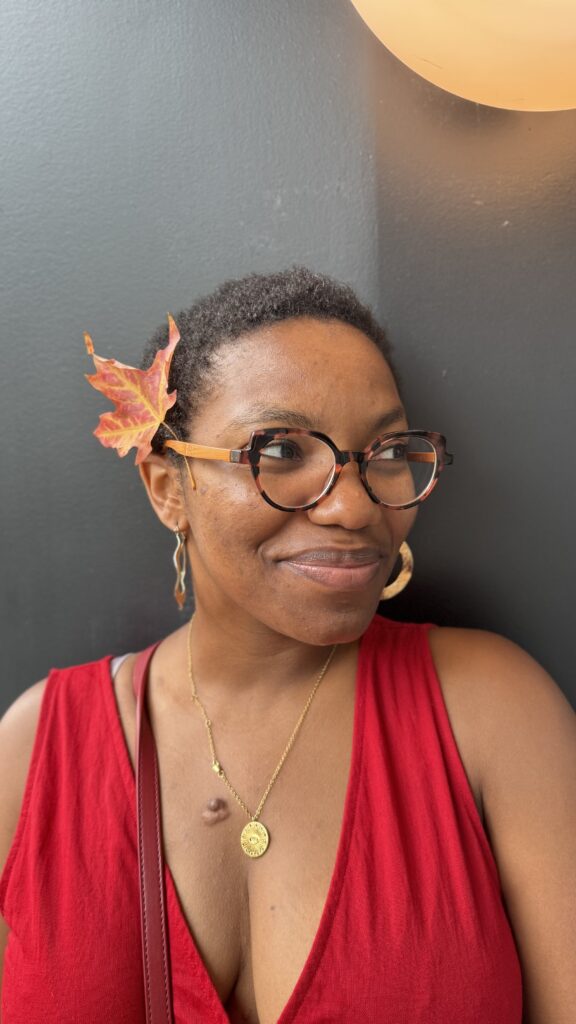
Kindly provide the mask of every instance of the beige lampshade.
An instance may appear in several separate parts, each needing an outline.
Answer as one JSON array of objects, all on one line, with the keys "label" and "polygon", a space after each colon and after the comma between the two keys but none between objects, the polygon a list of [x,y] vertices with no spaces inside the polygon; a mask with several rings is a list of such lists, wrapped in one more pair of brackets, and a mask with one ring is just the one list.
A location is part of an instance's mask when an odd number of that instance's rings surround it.
[{"label": "beige lampshade", "polygon": [[443,89],[470,100],[495,107],[519,110],[558,110],[576,107],[576,0],[352,0],[360,16],[386,47],[415,72]]}]

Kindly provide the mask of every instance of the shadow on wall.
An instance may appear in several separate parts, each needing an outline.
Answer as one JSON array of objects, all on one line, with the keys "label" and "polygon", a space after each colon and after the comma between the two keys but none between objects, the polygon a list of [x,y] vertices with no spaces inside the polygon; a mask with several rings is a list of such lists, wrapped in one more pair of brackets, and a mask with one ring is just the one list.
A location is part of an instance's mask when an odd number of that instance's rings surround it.
[{"label": "shadow on wall", "polygon": [[441,207],[442,201],[465,202],[473,197],[490,199],[494,203],[510,202],[521,209],[530,203],[563,206],[562,182],[570,187],[574,164],[576,111],[533,113],[509,111],[476,104],[452,95],[428,83],[405,66],[370,35],[363,43],[367,51],[363,84],[368,93],[375,130],[378,164],[386,180],[398,176],[402,184],[401,192],[413,202],[420,199],[427,210],[431,196],[436,197],[432,207]]},{"label": "shadow on wall", "polygon": [[416,558],[415,576],[405,593],[379,607],[389,617],[492,629],[516,640],[541,661],[569,691],[566,666],[572,662],[570,623],[576,563],[573,522],[576,496],[571,439],[576,426],[572,381],[575,373],[576,274],[576,112],[520,113],[485,107],[457,98],[425,82],[394,57],[358,23],[359,74],[372,117],[381,303],[375,306],[394,344],[411,425],[444,431],[456,460],[420,513],[411,542]]}]

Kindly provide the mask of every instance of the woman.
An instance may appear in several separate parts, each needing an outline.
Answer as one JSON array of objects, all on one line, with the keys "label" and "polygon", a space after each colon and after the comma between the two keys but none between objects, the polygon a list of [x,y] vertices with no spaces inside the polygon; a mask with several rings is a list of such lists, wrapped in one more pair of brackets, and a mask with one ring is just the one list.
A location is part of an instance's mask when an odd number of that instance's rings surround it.
[{"label": "woman", "polygon": [[[174,1020],[178,1022],[406,1022],[417,1024],[573,1024],[576,1014],[576,717],[559,689],[529,655],[499,636],[477,631],[394,623],[374,613],[419,509],[448,459],[441,434],[410,434],[384,333],[347,287],[298,267],[287,272],[232,281],[176,318],[181,338],[173,349],[169,385],[178,395],[139,470],[153,510],[177,538],[179,571],[185,544],[194,582],[195,617],[160,643],[152,657],[147,700],[159,761]],[[135,700],[132,685],[135,654],[51,673],[16,700],[2,722],[1,907],[8,935],[3,982],[4,1023],[144,1021],[134,795]],[[146,348],[144,369],[167,344],[163,329]]]}]

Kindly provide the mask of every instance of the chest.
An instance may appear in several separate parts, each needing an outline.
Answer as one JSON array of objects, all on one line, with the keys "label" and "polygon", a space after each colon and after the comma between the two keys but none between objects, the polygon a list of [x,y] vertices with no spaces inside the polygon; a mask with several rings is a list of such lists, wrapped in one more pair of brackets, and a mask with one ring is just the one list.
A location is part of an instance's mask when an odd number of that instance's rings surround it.
[{"label": "chest", "polygon": [[[176,889],[181,910],[209,976],[230,1020],[251,1024],[270,1024],[277,1021],[289,1000],[313,947],[325,909],[340,845],[352,755],[355,711],[353,677],[336,682],[329,698],[314,704],[268,795],[259,818],[270,833],[270,846],[261,858],[248,858],[241,848],[240,835],[249,818],[222,779],[212,773],[209,741],[200,719],[171,721],[151,713],[159,760],[163,836],[166,860]],[[232,730],[213,728],[217,754],[233,787],[251,810],[256,808],[286,747],[294,721],[263,722],[261,729],[246,730],[239,721]],[[115,691],[127,747],[134,767],[135,719],[128,661],[124,677],[115,680]]]},{"label": "chest", "polygon": [[[316,705],[267,798],[260,818],[271,834],[270,847],[262,858],[251,860],[241,850],[240,833],[249,818],[220,779],[211,772],[208,741],[200,723],[153,721],[159,756],[162,799],[162,824],[166,858],[184,917],[207,972],[230,1021],[246,1024],[271,1024],[278,1020],[294,993],[305,968],[318,955],[332,900],[338,895],[335,868],[350,843],[351,807],[346,812],[354,739],[354,693],[349,689],[349,696]],[[251,809],[258,804],[285,746],[286,730],[277,728],[272,741],[265,727],[261,733],[221,736],[218,752],[230,780]],[[133,764],[135,720],[128,661],[115,687],[122,727]],[[466,763],[466,750],[460,750],[479,810],[480,798],[472,763]],[[451,721],[456,738],[468,735],[464,723]],[[220,804],[218,814],[206,813],[215,800]]]}]

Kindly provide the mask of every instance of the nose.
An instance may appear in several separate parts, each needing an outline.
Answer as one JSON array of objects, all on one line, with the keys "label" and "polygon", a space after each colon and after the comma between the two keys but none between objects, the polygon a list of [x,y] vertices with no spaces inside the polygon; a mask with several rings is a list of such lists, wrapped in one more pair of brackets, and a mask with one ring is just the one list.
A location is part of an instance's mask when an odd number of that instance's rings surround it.
[{"label": "nose", "polygon": [[377,525],[381,522],[384,509],[381,505],[373,501],[367,491],[361,478],[359,466],[355,463],[349,462],[344,466],[331,491],[313,508],[307,511],[310,519],[320,525],[339,525],[348,530],[356,530]]}]

